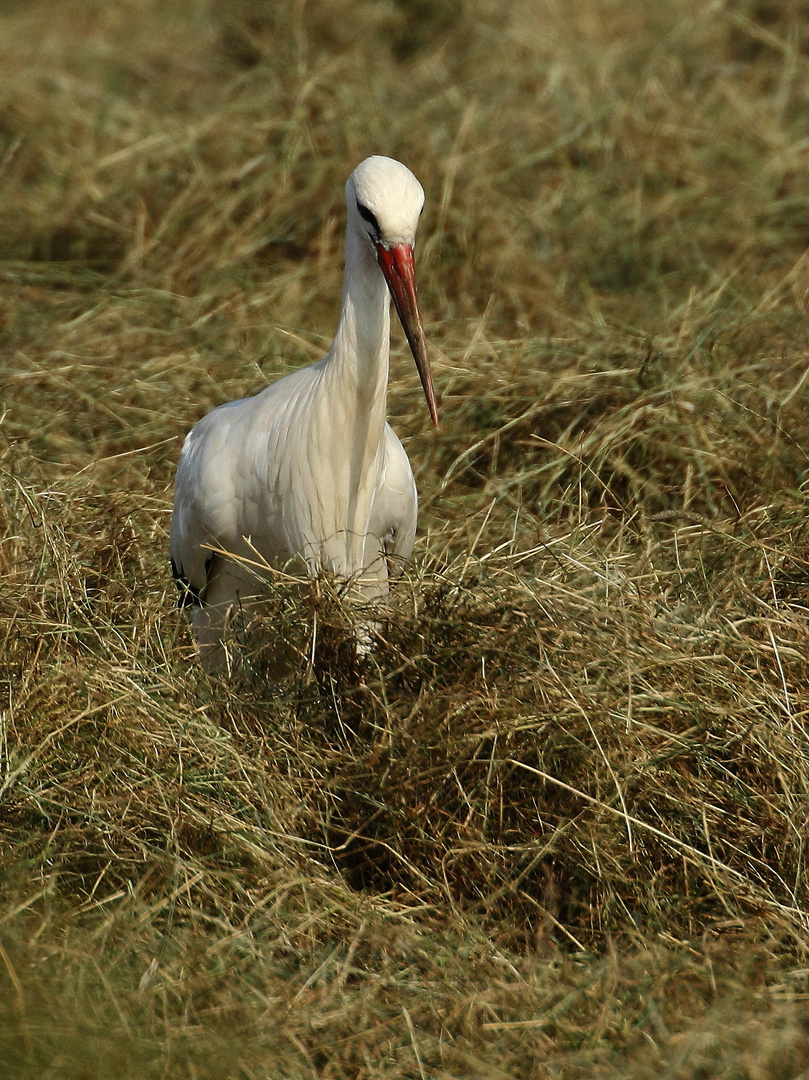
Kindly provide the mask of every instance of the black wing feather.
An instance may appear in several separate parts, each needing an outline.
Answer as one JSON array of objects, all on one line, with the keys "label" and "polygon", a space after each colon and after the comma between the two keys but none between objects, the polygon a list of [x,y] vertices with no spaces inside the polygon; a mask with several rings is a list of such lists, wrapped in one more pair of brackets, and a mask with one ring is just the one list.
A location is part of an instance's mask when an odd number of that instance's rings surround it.
[{"label": "black wing feather", "polygon": [[[201,592],[193,587],[172,558],[171,563],[171,570],[179,592],[178,601],[178,607],[181,609],[192,606],[202,606],[203,602]],[[206,580],[213,561],[213,554],[206,561],[205,566]]]}]

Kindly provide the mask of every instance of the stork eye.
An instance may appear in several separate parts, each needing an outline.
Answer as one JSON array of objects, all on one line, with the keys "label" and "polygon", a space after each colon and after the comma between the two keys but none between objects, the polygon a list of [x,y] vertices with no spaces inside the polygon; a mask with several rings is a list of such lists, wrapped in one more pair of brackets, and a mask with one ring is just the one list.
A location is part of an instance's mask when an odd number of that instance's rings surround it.
[{"label": "stork eye", "polygon": [[357,208],[360,215],[372,228],[378,235],[381,232],[378,220],[372,212],[358,201],[357,204]]}]

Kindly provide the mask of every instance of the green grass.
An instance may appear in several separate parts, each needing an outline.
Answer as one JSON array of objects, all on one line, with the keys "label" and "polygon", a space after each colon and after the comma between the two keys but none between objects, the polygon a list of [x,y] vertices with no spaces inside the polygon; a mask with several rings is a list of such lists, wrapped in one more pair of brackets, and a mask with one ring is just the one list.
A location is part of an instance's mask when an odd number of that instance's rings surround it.
[{"label": "green grass", "polygon": [[[0,1074],[17,1078],[520,1078],[792,1080],[809,1075],[809,895],[805,868],[809,802],[809,410],[809,171],[809,43],[804,2],[547,2],[311,0],[307,3],[37,0],[0,5]],[[364,671],[353,662],[346,612],[328,587],[273,594],[247,642],[233,641],[239,674],[225,681],[201,673],[169,573],[167,547],[174,470],[183,434],[207,411],[323,354],[336,324],[342,267],[343,185],[355,163],[376,151],[405,160],[428,192],[418,248],[419,287],[442,419],[434,433],[401,334],[396,330],[390,411],[416,471],[422,511],[414,561],[392,597],[389,621]]]}]

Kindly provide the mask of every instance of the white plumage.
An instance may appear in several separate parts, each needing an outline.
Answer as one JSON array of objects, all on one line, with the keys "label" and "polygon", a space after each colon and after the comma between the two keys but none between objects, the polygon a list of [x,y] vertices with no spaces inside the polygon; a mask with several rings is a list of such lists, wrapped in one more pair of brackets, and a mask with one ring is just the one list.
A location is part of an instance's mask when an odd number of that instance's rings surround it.
[{"label": "white plumage", "polygon": [[[391,296],[396,306],[417,366],[433,421],[437,424],[437,410],[415,288],[413,245],[424,198],[423,188],[404,164],[378,155],[361,162],[346,183],[347,220],[344,283],[339,324],[332,347],[322,360],[289,374],[255,396],[222,405],[203,418],[187,436],[178,465],[170,542],[172,569],[182,586],[185,602],[193,604],[192,619],[204,666],[214,669],[222,664],[221,634],[231,611],[261,592],[261,582],[238,559],[256,562],[256,555],[279,567],[298,555],[312,576],[323,570],[349,582],[354,594],[371,600],[386,595],[388,577],[411,553],[416,528],[417,494],[411,467],[400,441],[386,421]],[[236,560],[214,554],[211,549],[229,552]]]}]

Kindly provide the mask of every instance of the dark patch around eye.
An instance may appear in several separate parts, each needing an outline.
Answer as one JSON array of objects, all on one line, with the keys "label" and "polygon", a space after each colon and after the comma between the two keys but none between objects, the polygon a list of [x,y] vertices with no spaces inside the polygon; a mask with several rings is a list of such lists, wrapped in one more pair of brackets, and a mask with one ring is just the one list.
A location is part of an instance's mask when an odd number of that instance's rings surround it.
[{"label": "dark patch around eye", "polygon": [[374,214],[366,207],[359,203],[359,200],[357,203],[357,208],[360,215],[374,230],[378,235],[380,232],[380,226]]}]

